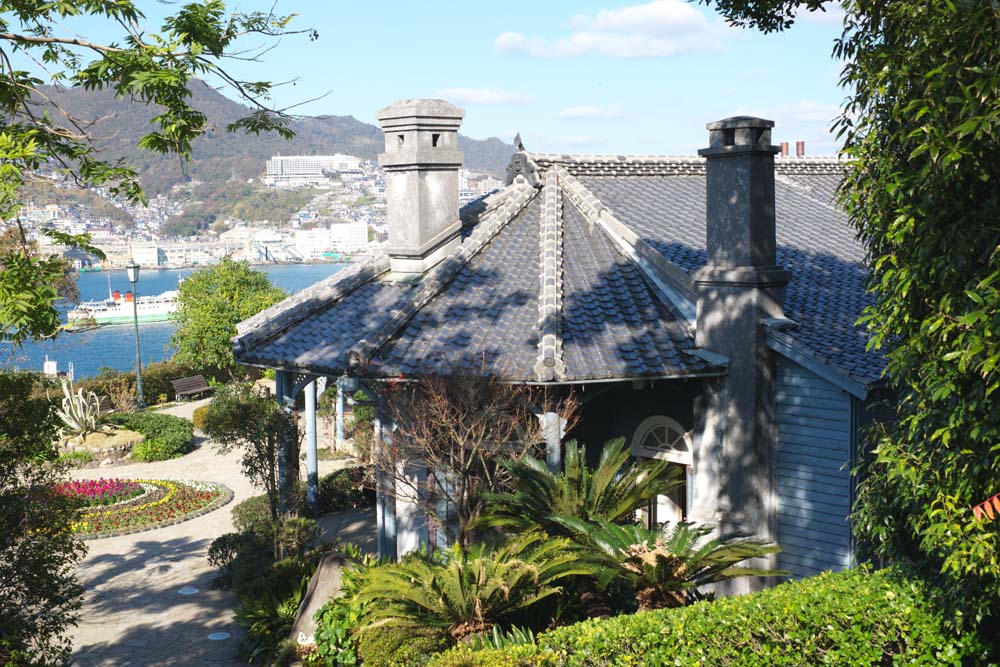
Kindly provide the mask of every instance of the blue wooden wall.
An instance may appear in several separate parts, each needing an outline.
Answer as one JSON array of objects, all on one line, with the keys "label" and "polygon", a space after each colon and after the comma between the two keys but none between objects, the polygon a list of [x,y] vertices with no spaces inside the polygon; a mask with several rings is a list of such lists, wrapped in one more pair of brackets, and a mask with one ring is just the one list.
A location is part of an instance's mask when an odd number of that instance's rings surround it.
[{"label": "blue wooden wall", "polygon": [[841,389],[801,366],[779,356],[777,367],[776,417],[778,432],[778,541],[784,551],[778,557],[779,567],[791,571],[795,577],[809,576],[825,570],[839,570],[850,566],[852,545],[848,520],[852,495],[849,475],[852,447],[852,397]]}]

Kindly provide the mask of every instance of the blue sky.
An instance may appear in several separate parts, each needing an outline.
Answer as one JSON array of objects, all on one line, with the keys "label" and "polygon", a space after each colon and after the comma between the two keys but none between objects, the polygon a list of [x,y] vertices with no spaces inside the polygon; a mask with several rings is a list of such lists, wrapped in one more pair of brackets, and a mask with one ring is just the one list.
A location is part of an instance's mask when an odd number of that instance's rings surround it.
[{"label": "blue sky", "polygon": [[[462,132],[477,139],[495,136],[508,140],[519,130],[528,150],[585,153],[690,154],[706,143],[705,123],[732,115],[758,115],[776,121],[774,142],[806,140],[808,155],[835,154],[837,144],[827,128],[845,94],[838,85],[840,66],[830,57],[834,38],[840,34],[840,14],[837,8],[825,15],[808,15],[785,34],[765,35],[728,27],[711,9],[678,0],[504,3],[411,1],[333,2],[279,2],[276,12],[298,14],[292,27],[317,29],[319,40],[289,36],[258,63],[233,63],[233,71],[248,78],[295,82],[277,89],[274,102],[284,107],[330,92],[325,98],[297,108],[299,113],[350,115],[373,124],[375,111],[400,98],[440,96],[466,109]],[[141,1],[155,27],[158,17],[176,6]],[[238,7],[247,10],[271,6],[247,0]],[[73,31],[88,32],[88,22],[74,22]],[[103,27],[94,23],[94,31],[102,38]]]}]

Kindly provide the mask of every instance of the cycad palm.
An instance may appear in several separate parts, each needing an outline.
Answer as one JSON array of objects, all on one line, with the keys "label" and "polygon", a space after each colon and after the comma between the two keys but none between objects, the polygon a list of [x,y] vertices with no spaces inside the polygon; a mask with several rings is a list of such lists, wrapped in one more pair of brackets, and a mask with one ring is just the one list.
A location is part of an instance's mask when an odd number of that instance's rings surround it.
[{"label": "cycad palm", "polygon": [[692,599],[698,587],[744,576],[778,576],[786,573],[779,571],[736,566],[746,560],[780,552],[778,545],[745,539],[706,538],[714,529],[710,526],[699,526],[685,522],[651,529],[638,524],[618,525],[603,520],[586,521],[573,517],[554,517],[555,521],[571,532],[578,543],[592,545],[591,557],[600,565],[606,583],[617,577],[626,581],[634,589],[640,610],[682,606]]},{"label": "cycad palm", "polygon": [[540,533],[529,533],[517,537],[494,551],[482,544],[466,549],[457,544],[440,556],[444,562],[432,562],[423,557],[414,556],[400,563],[371,570],[356,599],[367,605],[363,622],[364,626],[389,625],[440,629],[459,640],[472,635],[481,635],[513,614],[562,591],[557,582],[572,576],[594,573],[589,567],[579,565],[568,539],[550,539]]},{"label": "cycad palm", "polygon": [[631,519],[635,511],[651,503],[656,496],[669,494],[681,482],[679,470],[665,461],[651,460],[637,461],[632,459],[622,438],[605,443],[597,468],[590,469],[586,463],[586,448],[572,440],[565,445],[563,471],[558,474],[551,472],[543,461],[529,456],[501,463],[511,477],[509,492],[484,494],[487,507],[477,525],[519,531],[540,527],[552,535],[571,535],[562,524],[553,520],[553,516],[574,517],[584,520],[600,520],[615,522]]}]

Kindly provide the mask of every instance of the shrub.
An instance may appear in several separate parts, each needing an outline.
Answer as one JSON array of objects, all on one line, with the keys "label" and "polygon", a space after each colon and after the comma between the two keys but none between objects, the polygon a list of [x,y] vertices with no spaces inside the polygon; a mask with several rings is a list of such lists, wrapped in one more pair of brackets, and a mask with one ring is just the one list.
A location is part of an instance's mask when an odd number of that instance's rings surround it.
[{"label": "shrub", "polygon": [[864,568],[840,573],[827,573],[805,580],[787,583],[756,594],[602,620],[593,619],[540,635],[537,646],[521,646],[502,651],[491,650],[474,653],[466,647],[452,651],[429,662],[434,667],[504,667],[536,665],[549,667],[659,665],[737,667],[824,665],[946,665],[981,664],[987,651],[974,634],[950,635],[950,619],[936,607],[927,586],[894,570],[873,573]]},{"label": "shrub", "polygon": [[367,575],[356,599],[366,604],[364,622],[366,627],[432,628],[457,640],[489,632],[495,624],[510,622],[541,601],[561,593],[563,584],[573,576],[593,574],[593,570],[578,560],[567,538],[553,538],[538,532],[519,535],[495,550],[480,543],[466,549],[457,544],[432,560],[415,553],[399,563],[376,568]]},{"label": "shrub", "polygon": [[234,506],[231,511],[234,527],[240,533],[252,533],[261,537],[272,539],[275,532],[275,525],[271,514],[268,497],[264,494],[250,497]]},{"label": "shrub", "polygon": [[190,421],[170,415],[153,412],[108,414],[103,420],[107,423],[114,424],[137,432],[145,436],[145,441],[135,446],[132,451],[133,459],[140,461],[158,461],[178,457],[193,450],[193,427]]},{"label": "shrub", "polygon": [[404,628],[388,626],[378,626],[357,633],[357,653],[365,667],[419,667],[427,663],[433,655],[446,649],[449,645],[446,636],[429,628]]},{"label": "shrub", "polygon": [[351,509],[356,509],[371,506],[374,501],[373,494],[366,491],[362,484],[365,477],[364,468],[353,468],[335,471],[319,479],[319,510],[320,514]]},{"label": "shrub", "polygon": [[204,430],[205,417],[209,409],[208,404],[194,409],[192,416],[192,421],[194,428],[200,431]]}]

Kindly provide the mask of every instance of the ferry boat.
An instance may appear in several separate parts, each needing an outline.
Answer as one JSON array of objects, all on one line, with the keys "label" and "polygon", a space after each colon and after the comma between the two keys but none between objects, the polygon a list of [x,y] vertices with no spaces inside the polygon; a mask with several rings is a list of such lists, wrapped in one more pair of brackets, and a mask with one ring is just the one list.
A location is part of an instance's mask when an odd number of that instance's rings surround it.
[{"label": "ferry boat", "polygon": [[[86,328],[98,325],[129,324],[133,323],[135,316],[133,309],[134,296],[132,292],[111,291],[109,278],[109,299],[82,302],[67,314],[68,323],[66,328],[73,329]],[[168,321],[176,310],[177,290],[170,290],[155,296],[140,296],[136,302],[138,323],[144,323]]]}]

